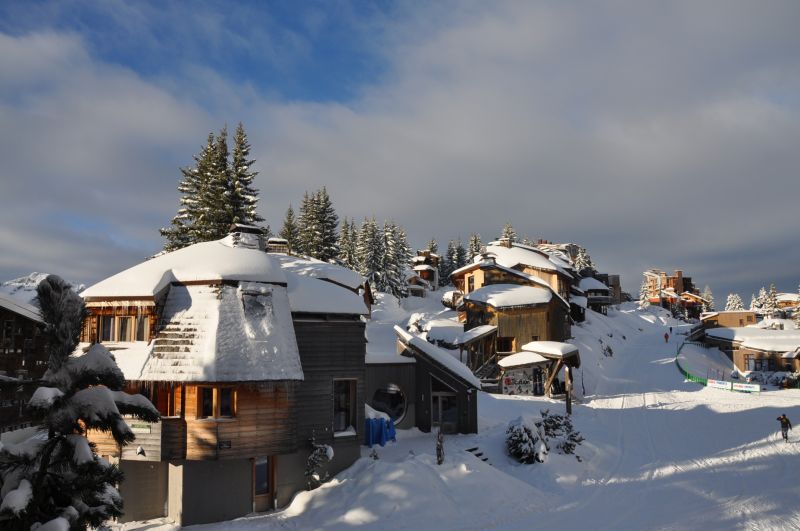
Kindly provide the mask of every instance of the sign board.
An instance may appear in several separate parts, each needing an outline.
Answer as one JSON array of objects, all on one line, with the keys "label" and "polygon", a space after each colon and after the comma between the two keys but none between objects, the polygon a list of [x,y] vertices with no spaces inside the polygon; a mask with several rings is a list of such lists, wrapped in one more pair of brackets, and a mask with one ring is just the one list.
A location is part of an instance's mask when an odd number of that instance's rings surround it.
[{"label": "sign board", "polygon": [[717,380],[713,379],[707,379],[707,386],[710,387],[727,390],[732,390],[732,383],[728,381]]},{"label": "sign board", "polygon": [[152,430],[151,424],[147,423],[131,423],[130,425],[131,431],[135,434],[150,434]]},{"label": "sign board", "polygon": [[735,391],[752,392],[760,392],[761,388],[760,384],[733,383],[731,388]]}]

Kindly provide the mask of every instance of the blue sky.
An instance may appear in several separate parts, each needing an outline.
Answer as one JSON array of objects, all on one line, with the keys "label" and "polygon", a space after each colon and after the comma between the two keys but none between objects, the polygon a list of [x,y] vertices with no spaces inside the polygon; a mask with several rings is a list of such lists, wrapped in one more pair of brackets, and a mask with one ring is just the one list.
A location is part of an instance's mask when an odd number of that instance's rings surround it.
[{"label": "blue sky", "polygon": [[0,7],[0,247],[15,250],[0,256],[0,280],[44,270],[89,284],[129,266],[160,249],[159,227],[166,225],[177,210],[179,167],[188,165],[209,132],[243,121],[251,138],[261,192],[260,212],[276,230],[289,203],[297,205],[304,192],[326,185],[340,216],[394,219],[407,228],[413,244],[420,246],[432,236],[444,241],[479,231],[487,241],[509,220],[523,236],[583,244],[603,270],[622,273],[624,287],[636,293],[644,268],[682,269],[702,286],[708,283],[721,300],[731,290],[744,296],[773,281],[784,291],[797,290],[800,247],[796,245],[800,120],[800,31],[800,3],[789,1],[469,2],[3,2]]}]

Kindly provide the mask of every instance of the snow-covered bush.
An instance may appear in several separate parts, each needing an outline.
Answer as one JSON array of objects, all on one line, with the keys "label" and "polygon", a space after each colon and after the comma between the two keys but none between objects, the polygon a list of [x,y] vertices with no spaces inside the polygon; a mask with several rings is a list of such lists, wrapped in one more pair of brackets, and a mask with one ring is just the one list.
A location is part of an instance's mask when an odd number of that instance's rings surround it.
[{"label": "snow-covered bush", "polygon": [[556,414],[550,414],[548,410],[542,410],[542,425],[547,442],[549,447],[554,448],[561,454],[575,455],[579,462],[581,457],[575,454],[576,449],[585,439],[574,429],[571,418],[568,416]]},{"label": "snow-covered bush", "polygon": [[43,335],[49,355],[48,369],[28,405],[43,429],[25,442],[0,448],[0,529],[32,529],[44,524],[53,529],[84,529],[88,526],[97,527],[108,519],[122,514],[122,500],[116,488],[123,479],[119,469],[98,456],[93,445],[86,438],[86,430],[93,429],[110,432],[118,444],[127,444],[136,438],[121,414],[130,414],[139,419],[154,422],[159,420],[159,413],[148,400],[140,395],[131,396],[122,391],[124,377],[108,350],[100,344],[93,345],[86,354],[71,356],[76,349],[86,312],[83,300],[59,277],[49,276],[39,284],[37,291],[41,315],[45,325]]},{"label": "snow-covered bush", "polygon": [[306,468],[304,473],[307,483],[307,489],[312,490],[318,487],[327,480],[329,476],[327,471],[322,472],[325,465],[333,459],[334,455],[333,449],[330,445],[324,444],[318,444],[314,433],[312,431],[312,436],[310,440],[311,447],[311,451],[307,459]]},{"label": "snow-covered bush", "polygon": [[521,463],[528,464],[536,462],[542,463],[549,451],[543,431],[541,420],[531,419],[523,419],[523,417],[519,417],[511,421],[506,431],[506,448],[509,455]]}]

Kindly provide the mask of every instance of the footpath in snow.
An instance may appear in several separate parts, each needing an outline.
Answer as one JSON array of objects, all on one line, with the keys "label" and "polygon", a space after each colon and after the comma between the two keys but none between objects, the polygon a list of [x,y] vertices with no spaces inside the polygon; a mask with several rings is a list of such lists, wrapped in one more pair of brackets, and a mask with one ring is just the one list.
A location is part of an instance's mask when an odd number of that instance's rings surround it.
[{"label": "footpath in snow", "polygon": [[[318,490],[299,494],[288,508],[276,512],[196,528],[201,529],[445,529],[602,529],[615,530],[670,529],[800,529],[800,431],[787,444],[779,439],[777,417],[784,412],[800,425],[800,389],[751,394],[708,388],[684,380],[674,364],[682,328],[665,343],[664,332],[677,324],[657,311],[641,312],[630,308],[604,316],[591,312],[586,324],[573,328],[574,342],[581,349],[582,367],[575,381],[580,396],[574,408],[573,423],[586,439],[576,452],[582,460],[551,452],[544,464],[520,465],[504,454],[504,433],[509,421],[521,415],[536,415],[544,409],[563,414],[564,403],[544,398],[481,394],[479,398],[479,434],[445,437],[446,464],[436,466],[434,436],[414,430],[399,430],[397,443],[375,448],[380,459],[372,460],[364,447],[363,459]],[[382,314],[381,328],[373,330],[370,340],[379,338],[383,329],[406,318],[398,307]],[[129,528],[170,529],[164,521],[125,526]],[[477,447],[486,463],[465,450]],[[691,356],[703,368],[702,351]],[[708,367],[725,363],[711,355]]]}]

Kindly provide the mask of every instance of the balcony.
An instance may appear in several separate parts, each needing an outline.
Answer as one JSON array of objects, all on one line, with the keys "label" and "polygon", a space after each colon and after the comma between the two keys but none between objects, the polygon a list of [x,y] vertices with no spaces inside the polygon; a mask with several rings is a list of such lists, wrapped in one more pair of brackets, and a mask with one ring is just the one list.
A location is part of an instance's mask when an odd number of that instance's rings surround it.
[{"label": "balcony", "polygon": [[132,418],[125,417],[125,421],[137,437],[133,442],[120,448],[109,432],[90,430],[87,435],[89,440],[97,445],[97,451],[99,455],[121,458],[126,460],[149,461],[162,461],[178,459],[184,459],[186,455],[186,423],[184,419],[179,417],[162,417],[160,422],[152,423]]}]

